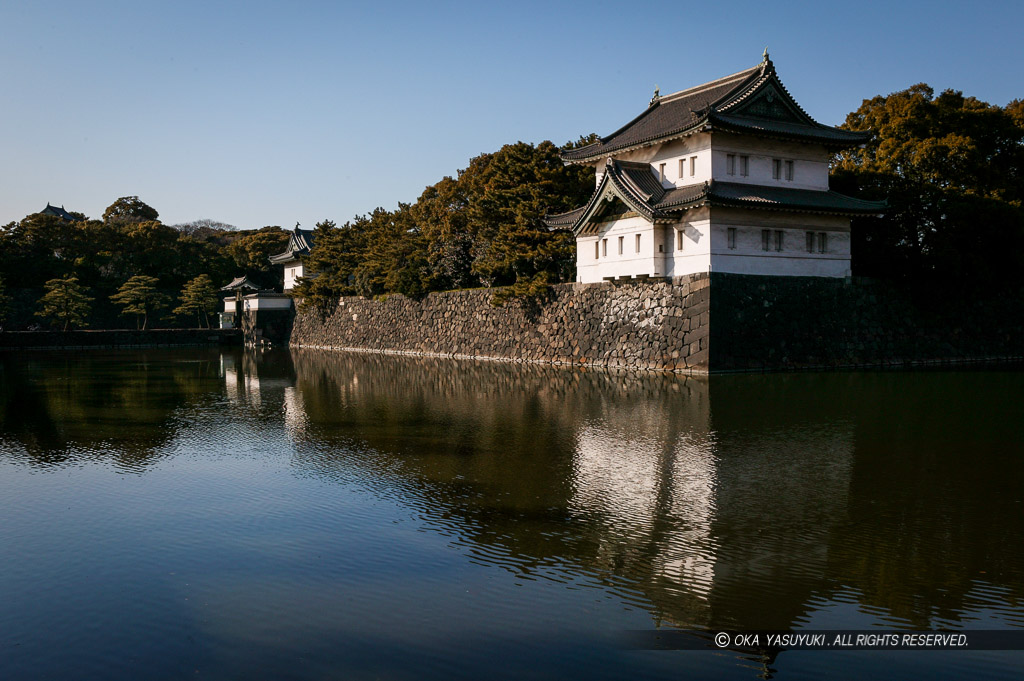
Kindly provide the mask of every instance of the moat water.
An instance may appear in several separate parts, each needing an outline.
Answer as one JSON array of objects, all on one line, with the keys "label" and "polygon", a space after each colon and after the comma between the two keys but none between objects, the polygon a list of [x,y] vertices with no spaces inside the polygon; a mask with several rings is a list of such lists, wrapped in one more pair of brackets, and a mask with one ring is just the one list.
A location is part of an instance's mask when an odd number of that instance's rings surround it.
[{"label": "moat water", "polygon": [[0,354],[0,679],[614,679],[1023,678],[1024,651],[836,651],[634,650],[622,644],[628,630],[1024,630],[1024,371],[741,375],[702,378],[303,351],[256,354],[208,349]]}]

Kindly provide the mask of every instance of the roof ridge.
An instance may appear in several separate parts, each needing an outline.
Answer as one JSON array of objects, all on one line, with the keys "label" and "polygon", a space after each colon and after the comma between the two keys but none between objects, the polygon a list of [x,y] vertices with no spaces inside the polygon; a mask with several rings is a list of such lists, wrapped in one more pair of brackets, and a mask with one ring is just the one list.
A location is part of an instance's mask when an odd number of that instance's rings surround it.
[{"label": "roof ridge", "polygon": [[719,78],[690,88],[659,97],[661,102],[667,102],[717,87],[727,84],[731,80],[742,80],[748,78],[755,72],[759,71],[764,63],[762,62],[753,67],[748,68],[730,75]]}]

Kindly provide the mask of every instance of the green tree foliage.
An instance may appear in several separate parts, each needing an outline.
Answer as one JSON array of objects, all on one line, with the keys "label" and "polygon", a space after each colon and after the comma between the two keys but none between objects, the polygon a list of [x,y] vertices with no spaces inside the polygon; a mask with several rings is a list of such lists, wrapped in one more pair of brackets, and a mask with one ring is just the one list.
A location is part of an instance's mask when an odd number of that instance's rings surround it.
[{"label": "green tree foliage", "polygon": [[67,331],[71,326],[88,327],[87,319],[93,299],[86,294],[86,289],[79,284],[77,278],[73,276],[68,276],[62,278],[49,280],[45,285],[46,292],[39,302],[43,308],[35,314],[49,320],[57,325],[61,326],[63,331]]},{"label": "green tree foliage", "polygon": [[[565,212],[584,202],[593,190],[593,169],[588,167],[565,167],[558,155],[560,149],[549,141],[534,145],[521,142],[504,146],[498,152],[476,156],[456,178],[447,177],[426,189],[415,204],[400,204],[394,212],[380,208],[338,227],[332,222],[319,223],[315,235],[315,246],[305,262],[308,275],[294,292],[309,304],[329,308],[339,295],[374,295],[398,293],[416,297],[435,290],[484,286],[504,287],[494,295],[497,303],[511,296],[535,295],[545,290],[548,284],[570,280],[574,277],[574,238],[565,232],[550,233],[541,222],[543,214]],[[592,136],[568,146],[590,143]]]},{"label": "green tree foliage", "polygon": [[304,269],[306,276],[302,277],[293,291],[294,295],[303,298],[302,307],[312,306],[326,313],[337,301],[338,296],[355,294],[355,272],[362,260],[366,245],[366,233],[349,223],[339,228],[332,220],[324,220],[317,224],[313,232],[315,246],[304,259]]},{"label": "green tree foliage", "polygon": [[132,221],[156,221],[159,216],[158,212],[153,208],[142,201],[136,196],[126,196],[118,199],[104,210],[103,217],[103,222]]},{"label": "green tree foliage", "polygon": [[136,315],[137,321],[137,327],[144,330],[147,325],[149,314],[160,309],[166,308],[169,303],[169,298],[157,289],[158,278],[144,275],[137,275],[132,277],[121,286],[117,294],[110,297],[112,302],[122,307],[122,315]]},{"label": "green tree foliage", "polygon": [[281,269],[270,264],[269,257],[284,250],[289,240],[289,234],[277,226],[267,226],[258,230],[247,232],[226,246],[225,251],[232,259],[238,272],[244,275],[261,288],[273,288],[280,285]]},{"label": "green tree foliage", "polygon": [[183,288],[179,299],[181,304],[174,310],[174,314],[185,316],[195,314],[197,319],[197,325],[209,329],[209,315],[216,310],[218,303],[217,291],[208,275],[202,274],[189,281]]},{"label": "green tree foliage", "polygon": [[121,309],[110,300],[125,281],[136,275],[158,277],[166,293],[179,291],[186,281],[206,272],[213,281],[226,283],[238,273],[234,260],[226,251],[226,246],[248,233],[243,231],[213,231],[214,238],[204,233],[190,234],[164,225],[154,220],[86,220],[67,221],[51,216],[34,214],[0,228],[0,276],[6,280],[11,301],[10,328],[25,327],[31,322],[45,282],[72,274],[97,297],[89,317],[90,327],[113,328],[121,324]]},{"label": "green tree foliage", "polygon": [[930,86],[919,84],[902,91],[864,101],[861,107],[847,117],[846,128],[873,132],[867,146],[839,154],[833,164],[832,186],[841,192],[888,200],[889,209],[883,218],[858,218],[853,225],[853,263],[857,273],[878,276],[899,276],[948,280],[963,278],[985,285],[1024,268],[1024,111],[1018,99],[1003,109],[949,89],[936,96]]}]

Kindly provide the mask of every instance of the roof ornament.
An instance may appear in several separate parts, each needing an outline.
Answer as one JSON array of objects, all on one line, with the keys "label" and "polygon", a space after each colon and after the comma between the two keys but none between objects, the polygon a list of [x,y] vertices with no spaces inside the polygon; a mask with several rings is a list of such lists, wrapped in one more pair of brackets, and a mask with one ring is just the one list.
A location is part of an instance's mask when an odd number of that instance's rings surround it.
[{"label": "roof ornament", "polygon": [[768,49],[766,45],[763,55],[763,60],[761,64],[761,71],[762,75],[770,72],[774,72],[774,66],[769,56]]},{"label": "roof ornament", "polygon": [[295,232],[298,233],[300,230],[300,224],[297,220],[294,230],[295,228]]},{"label": "roof ornament", "polygon": [[660,101],[660,89],[656,83],[653,95],[649,103],[649,106],[654,104]]}]

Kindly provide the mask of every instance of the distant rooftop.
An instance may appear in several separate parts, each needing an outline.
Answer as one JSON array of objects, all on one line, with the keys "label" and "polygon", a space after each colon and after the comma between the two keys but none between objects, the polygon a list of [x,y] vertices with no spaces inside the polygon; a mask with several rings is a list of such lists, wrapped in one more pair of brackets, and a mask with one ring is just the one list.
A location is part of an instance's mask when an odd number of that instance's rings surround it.
[{"label": "distant rooftop", "polygon": [[77,219],[76,217],[69,212],[65,210],[63,206],[59,207],[53,206],[48,202],[46,208],[39,213],[41,214],[54,216],[64,220],[73,221]]}]

